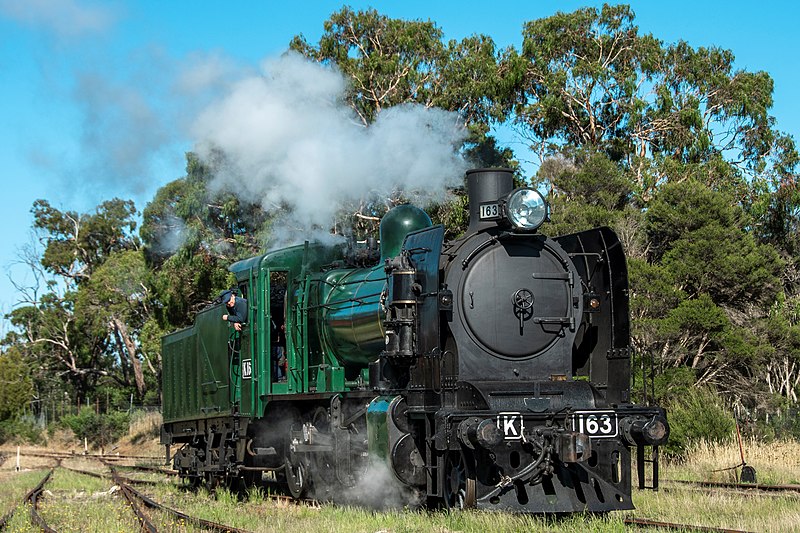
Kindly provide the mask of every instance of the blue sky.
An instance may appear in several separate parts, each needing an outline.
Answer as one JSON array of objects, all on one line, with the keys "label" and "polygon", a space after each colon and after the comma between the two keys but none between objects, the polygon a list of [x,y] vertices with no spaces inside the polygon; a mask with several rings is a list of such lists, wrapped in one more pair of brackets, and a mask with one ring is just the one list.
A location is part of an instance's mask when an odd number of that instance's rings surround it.
[{"label": "blue sky", "polygon": [[[140,211],[159,186],[183,175],[184,152],[192,147],[192,139],[181,133],[180,123],[191,120],[191,108],[175,106],[174,73],[187,64],[203,64],[218,71],[229,66],[257,69],[260,62],[283,52],[294,35],[302,33],[313,43],[320,37],[325,19],[344,4],[340,2],[319,1],[296,4],[264,0],[231,2],[189,1],[0,0],[0,181],[4,198],[0,217],[0,313],[7,314],[20,299],[8,277],[23,283],[31,281],[23,267],[15,264],[22,248],[31,241],[31,205],[38,198],[45,198],[56,207],[84,212],[112,196],[134,199]],[[778,128],[800,140],[800,109],[795,100],[800,78],[796,65],[799,51],[794,31],[800,22],[800,3],[753,1],[702,2],[678,0],[669,2],[631,1],[640,29],[668,43],[683,39],[695,46],[717,46],[734,51],[737,68],[769,72],[775,82],[773,114]],[[546,1],[403,1],[348,2],[355,9],[373,7],[390,17],[433,20],[443,31],[446,39],[460,39],[476,32],[490,35],[499,47],[520,46],[522,25],[526,21],[600,2]],[[9,326],[0,320],[0,336]]]}]

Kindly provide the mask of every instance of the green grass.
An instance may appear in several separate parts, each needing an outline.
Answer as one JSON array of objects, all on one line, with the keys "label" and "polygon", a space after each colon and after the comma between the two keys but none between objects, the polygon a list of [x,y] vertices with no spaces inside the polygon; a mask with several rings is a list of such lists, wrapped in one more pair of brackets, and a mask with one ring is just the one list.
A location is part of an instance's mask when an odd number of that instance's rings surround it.
[{"label": "green grass", "polygon": [[[228,491],[220,490],[214,495],[204,490],[193,492],[180,488],[177,479],[150,472],[122,472],[131,477],[164,480],[160,485],[136,487],[163,504],[191,515],[256,532],[306,533],[321,532],[362,532],[366,533],[445,532],[616,532],[631,531],[622,521],[628,516],[705,526],[763,532],[800,532],[800,494],[762,495],[733,493],[727,490],[707,491],[690,486],[664,483],[660,492],[634,490],[633,498],[638,510],[628,513],[617,512],[602,516],[578,514],[562,518],[553,518],[478,511],[456,512],[395,511],[377,512],[361,508],[327,505],[313,507],[267,498],[262,490],[254,490],[244,502]],[[58,531],[83,531],[114,532],[139,530],[134,516],[120,494],[106,494],[112,483],[110,479],[98,479],[58,468],[47,488],[52,494],[47,496],[42,506],[42,516]],[[661,479],[732,480],[732,472],[716,473],[712,471],[735,464],[739,450],[698,444],[689,463],[662,463]],[[748,463],[757,467],[760,482],[789,483],[797,479],[800,463],[795,453],[796,444],[760,446],[751,443],[746,451]],[[7,508],[17,504],[24,493],[39,481],[46,470],[19,473],[3,471],[0,475],[4,488],[0,493],[0,502]],[[148,511],[160,531],[193,532],[202,530],[160,513]],[[28,510],[20,507],[7,531],[23,532],[34,531],[29,522]],[[108,472],[101,465],[82,459],[70,460],[65,465],[78,469]]]},{"label": "green grass", "polygon": [[363,532],[367,533],[384,532],[400,533],[425,531],[434,532],[445,532],[456,531],[482,533],[488,531],[560,531],[564,532],[605,531],[625,531],[621,515],[611,517],[575,516],[560,520],[554,520],[538,517],[491,512],[472,511],[452,513],[415,511],[396,511],[376,512],[360,508],[325,505],[314,507],[267,499],[259,492],[250,497],[245,504],[226,491],[220,491],[214,496],[202,491],[191,493],[179,490],[173,486],[160,486],[154,489],[148,486],[147,492],[160,502],[194,516],[257,532],[279,531],[283,533],[304,532]]},{"label": "green grass", "polygon": [[138,531],[138,524],[134,515],[123,498],[111,492],[113,484],[110,479],[101,479],[57,468],[46,488],[49,491],[40,506],[40,514],[51,527],[60,532],[74,531],[89,532]]},{"label": "green grass", "polygon": [[0,490],[0,517],[4,516],[7,512],[20,503],[24,495],[37,484],[46,474],[48,470],[34,470],[21,472],[8,471],[0,473],[0,485],[2,485],[2,490]]},{"label": "green grass", "polygon": [[218,491],[214,496],[202,490],[195,493],[183,491],[172,485],[145,488],[145,492],[166,505],[196,516],[256,532],[279,531],[283,533],[318,532],[363,532],[367,533],[454,532],[545,532],[555,531],[569,533],[588,532],[622,532],[627,530],[623,522],[625,515],[616,513],[605,516],[578,515],[557,519],[545,517],[481,511],[470,511],[450,513],[439,511],[393,511],[377,512],[361,508],[327,505],[313,507],[266,499],[261,491],[255,491],[244,504],[227,491]]},{"label": "green grass", "polygon": [[[22,500],[26,493],[39,483],[46,474],[48,470],[37,470],[17,472],[13,470],[0,472],[0,486],[2,486],[2,490],[0,490],[0,517],[5,516],[14,509],[15,513],[6,531],[14,531],[12,526],[16,524],[25,524],[29,511],[21,505]],[[26,531],[23,529],[19,529],[18,525],[16,531]]]}]

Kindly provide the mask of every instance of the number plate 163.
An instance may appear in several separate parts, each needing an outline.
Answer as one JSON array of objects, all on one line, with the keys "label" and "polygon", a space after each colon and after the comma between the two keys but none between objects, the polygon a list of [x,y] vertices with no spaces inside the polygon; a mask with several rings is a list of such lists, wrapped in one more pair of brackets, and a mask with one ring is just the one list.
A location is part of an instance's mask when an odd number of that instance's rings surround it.
[{"label": "number plate 163", "polygon": [[479,207],[479,219],[496,219],[501,217],[501,210],[499,204],[495,203],[490,204],[481,204]]},{"label": "number plate 163", "polygon": [[585,434],[594,438],[601,438],[616,437],[618,434],[618,421],[616,411],[578,411],[573,414],[573,431]]}]

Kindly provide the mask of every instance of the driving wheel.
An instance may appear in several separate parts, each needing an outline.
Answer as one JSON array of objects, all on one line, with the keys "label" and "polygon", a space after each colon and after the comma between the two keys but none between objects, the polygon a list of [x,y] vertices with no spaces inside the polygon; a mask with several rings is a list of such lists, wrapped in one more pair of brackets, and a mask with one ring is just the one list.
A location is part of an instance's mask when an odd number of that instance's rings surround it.
[{"label": "driving wheel", "polygon": [[476,495],[476,484],[474,464],[472,457],[463,451],[459,452],[450,451],[445,460],[445,475],[443,491],[444,501],[446,509],[461,509],[474,508],[477,502]]},{"label": "driving wheel", "polygon": [[284,471],[289,491],[293,498],[298,499],[304,496],[308,488],[308,478],[306,466],[302,461],[293,462],[288,457],[285,461],[285,466]]}]

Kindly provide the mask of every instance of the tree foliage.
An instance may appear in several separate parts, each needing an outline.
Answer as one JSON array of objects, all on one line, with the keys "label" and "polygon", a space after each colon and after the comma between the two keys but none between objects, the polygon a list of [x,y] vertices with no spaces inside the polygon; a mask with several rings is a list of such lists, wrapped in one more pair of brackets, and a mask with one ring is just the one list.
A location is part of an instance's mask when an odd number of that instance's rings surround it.
[{"label": "tree foliage", "polygon": [[[50,389],[54,375],[63,376],[68,393],[79,399],[86,399],[105,378],[125,387],[135,386],[139,396],[143,396],[147,387],[140,369],[140,353],[136,344],[137,332],[142,320],[131,309],[137,306],[146,313],[148,295],[140,289],[147,274],[146,269],[136,269],[130,259],[141,256],[135,218],[137,213],[132,201],[114,199],[100,203],[94,212],[81,214],[57,209],[44,200],[37,200],[33,207],[34,223],[42,248],[40,256],[33,255],[27,258],[31,269],[41,273],[36,278],[42,284],[24,289],[25,303],[12,311],[8,318],[23,334],[9,336],[4,342],[21,352],[37,372],[33,375],[38,391]],[[129,368],[137,369],[135,380]]]},{"label": "tree foliage", "polygon": [[186,177],[175,180],[160,188],[143,213],[142,237],[145,255],[152,270],[152,287],[159,297],[159,305],[154,310],[159,327],[165,328],[188,324],[199,309],[208,304],[220,290],[229,286],[228,265],[235,260],[254,255],[259,252],[269,226],[269,218],[258,206],[242,204],[232,192],[213,193],[207,188],[215,169],[200,161],[194,153],[187,153]]},{"label": "tree foliage", "polygon": [[51,206],[47,200],[38,200],[33,204],[34,227],[44,233],[46,245],[41,263],[48,272],[63,278],[69,283],[77,284],[90,278],[94,270],[113,252],[138,247],[138,239],[135,235],[136,223],[133,218],[137,211],[132,201],[114,199],[100,204],[94,214],[79,214],[73,211],[61,211]]},{"label": "tree foliage", "polygon": [[348,102],[367,127],[381,110],[395,105],[412,103],[459,112],[471,132],[468,153],[478,166],[515,166],[511,151],[497,145],[495,139],[487,134],[492,120],[500,120],[504,116],[500,95],[507,91],[507,79],[500,71],[502,66],[499,60],[506,52],[498,52],[492,39],[485,35],[472,35],[460,41],[444,42],[442,31],[431,21],[392,19],[372,9],[357,12],[346,6],[324,22],[324,33],[317,44],[311,44],[301,34],[293,38],[289,47],[311,59],[326,64],[334,64],[350,80]]},{"label": "tree foliage", "polygon": [[86,439],[91,445],[104,449],[120,438],[128,431],[130,418],[127,412],[114,412],[106,414],[97,414],[91,407],[85,407],[80,410],[78,414],[65,416],[62,420],[63,424],[71,430],[78,439],[82,440]]},{"label": "tree foliage", "polygon": [[21,413],[24,408],[28,406],[33,394],[33,387],[29,369],[25,362],[23,355],[17,348],[11,348],[0,355],[0,420],[7,420]]}]

